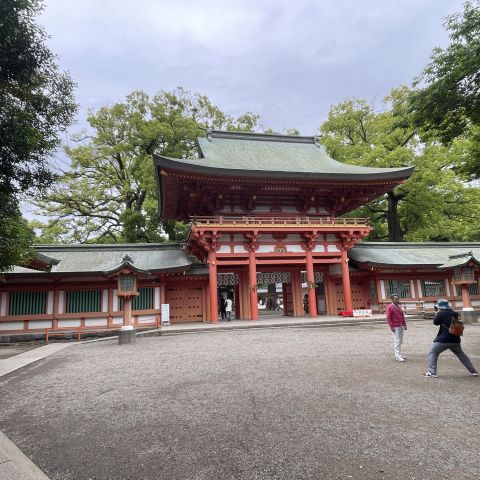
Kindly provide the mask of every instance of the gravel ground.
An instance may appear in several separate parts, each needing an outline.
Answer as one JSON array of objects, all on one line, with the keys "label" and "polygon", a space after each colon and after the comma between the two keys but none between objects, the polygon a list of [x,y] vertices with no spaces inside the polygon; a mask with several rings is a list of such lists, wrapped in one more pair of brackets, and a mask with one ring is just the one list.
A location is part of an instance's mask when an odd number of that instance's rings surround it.
[{"label": "gravel ground", "polygon": [[[393,361],[391,334],[385,326],[248,330],[141,338],[133,345],[120,346],[111,341],[76,345],[0,379],[0,428],[52,479],[256,479],[480,479],[479,378],[470,377],[455,357],[449,352],[440,356],[438,379],[423,378],[427,353],[437,328],[426,322],[415,322],[407,330],[403,352],[408,358],[404,364]],[[480,367],[480,325],[467,325],[463,346],[473,363]]]}]

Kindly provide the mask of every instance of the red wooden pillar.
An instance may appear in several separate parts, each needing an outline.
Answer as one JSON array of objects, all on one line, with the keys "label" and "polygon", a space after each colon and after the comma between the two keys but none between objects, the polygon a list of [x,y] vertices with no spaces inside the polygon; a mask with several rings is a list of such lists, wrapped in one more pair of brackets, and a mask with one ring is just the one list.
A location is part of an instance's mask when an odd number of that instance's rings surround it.
[{"label": "red wooden pillar", "polygon": [[349,311],[353,310],[352,303],[351,290],[349,272],[348,264],[347,249],[342,249],[341,256],[341,262],[342,278],[344,297],[344,302],[345,310]]},{"label": "red wooden pillar", "polygon": [[313,259],[312,252],[308,247],[306,250],[306,270],[308,294],[308,300],[310,317],[317,317],[317,311],[316,292],[315,285]]},{"label": "red wooden pillar", "polygon": [[108,307],[107,322],[107,326],[109,327],[113,325],[113,290],[112,286],[109,286],[108,291]]},{"label": "red wooden pillar", "polygon": [[249,280],[250,300],[250,304],[251,320],[258,320],[258,306],[257,283],[256,261],[255,256],[255,251],[252,247],[249,252]]},{"label": "red wooden pillar", "polygon": [[234,287],[235,310],[235,319],[237,320],[241,318],[240,297],[240,289],[238,284],[237,283]]},{"label": "red wooden pillar", "polygon": [[209,280],[210,307],[210,319],[209,319],[211,323],[218,323],[218,297],[217,274],[216,255],[214,250],[210,250],[208,253]]},{"label": "red wooden pillar", "polygon": [[288,298],[288,294],[287,287],[285,283],[282,283],[282,287],[283,303],[283,315],[286,316],[288,315],[287,308],[288,303],[289,299]]},{"label": "red wooden pillar", "polygon": [[470,299],[469,289],[469,285],[465,284],[462,284],[461,287],[462,293],[462,297],[463,309],[470,308],[472,308],[471,297]]},{"label": "red wooden pillar", "polygon": [[57,286],[55,286],[53,298],[53,309],[52,314],[53,312],[52,324],[52,328],[58,328],[58,317],[59,311],[58,313],[59,307],[59,290]]},{"label": "red wooden pillar", "polygon": [[164,281],[161,281],[159,285],[159,300],[160,306],[159,315],[161,322],[166,320],[170,321],[170,318],[166,319],[162,318],[162,304],[166,304],[166,285]]}]

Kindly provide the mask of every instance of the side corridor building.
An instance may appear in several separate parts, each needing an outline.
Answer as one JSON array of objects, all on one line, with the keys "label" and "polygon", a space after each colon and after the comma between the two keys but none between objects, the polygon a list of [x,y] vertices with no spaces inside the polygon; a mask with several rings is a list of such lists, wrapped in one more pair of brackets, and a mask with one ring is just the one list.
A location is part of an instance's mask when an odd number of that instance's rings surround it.
[{"label": "side corridor building", "polygon": [[385,243],[361,242],[373,230],[366,219],[349,217],[348,212],[380,196],[408,180],[414,168],[369,168],[342,164],[331,159],[315,137],[208,131],[206,136],[198,139],[198,159],[176,159],[154,155],[159,197],[159,211],[162,218],[189,222],[192,228],[185,244],[58,245],[36,247],[37,256],[29,265],[4,274],[6,281],[0,284],[0,332],[30,332],[67,327],[113,327],[122,325],[124,300],[117,295],[118,272],[131,271],[136,278],[139,293],[132,301],[132,318],[136,326],[155,324],[162,316],[162,305],[168,304],[170,322],[218,322],[220,297],[233,299],[235,319],[258,320],[262,315],[260,290],[272,292],[281,299],[281,310],[284,316],[352,315],[357,310],[383,311],[392,293],[398,293],[407,309],[419,311],[432,307],[438,296],[450,299],[455,307],[472,310],[480,306],[478,286],[480,243]]}]

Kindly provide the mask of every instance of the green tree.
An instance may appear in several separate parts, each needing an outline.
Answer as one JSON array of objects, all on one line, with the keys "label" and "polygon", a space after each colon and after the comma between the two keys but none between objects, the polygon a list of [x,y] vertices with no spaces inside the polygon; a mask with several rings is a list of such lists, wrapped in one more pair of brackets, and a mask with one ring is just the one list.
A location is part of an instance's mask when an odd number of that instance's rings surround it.
[{"label": "green tree", "polygon": [[59,71],[53,54],[45,44],[47,34],[34,20],[43,8],[40,0],[1,0],[0,5],[0,271],[6,270],[17,264],[25,262],[32,252],[28,247],[33,237],[26,224],[21,218],[18,205],[22,195],[44,189],[52,183],[54,175],[48,164],[49,155],[60,145],[59,133],[72,123],[76,109],[73,97],[74,84],[68,75]]},{"label": "green tree", "polygon": [[235,119],[227,115],[209,101],[207,97],[179,88],[171,92],[161,92],[152,98],[139,90],[127,96],[125,102],[102,108],[88,117],[91,134],[76,136],[80,146],[66,148],[66,152],[71,160],[71,169],[63,174],[56,185],[38,201],[42,214],[54,218],[45,228],[51,232],[42,234],[44,238],[51,237],[53,232],[57,232],[61,241],[96,242],[141,242],[164,241],[166,232],[171,240],[183,240],[189,231],[187,226],[171,221],[161,224],[158,216],[156,179],[151,155],[155,152],[171,157],[184,158],[195,156],[195,139],[203,134],[206,127],[251,131],[257,125],[258,117],[250,113],[246,113]]},{"label": "green tree", "polygon": [[480,178],[480,63],[480,1],[469,1],[464,2],[463,11],[446,17],[444,25],[449,35],[450,43],[445,49],[435,48],[431,56],[431,61],[423,71],[415,83],[417,90],[412,94],[411,102],[416,124],[422,127],[427,135],[437,137],[447,144],[460,137],[471,137],[470,142],[472,148],[457,167],[465,170],[474,178]]},{"label": "green tree", "polygon": [[356,215],[369,217],[375,229],[370,239],[395,241],[414,240],[471,240],[477,238],[479,230],[474,222],[480,218],[478,200],[471,203],[477,190],[465,184],[452,167],[465,154],[466,146],[462,141],[446,147],[432,142],[427,144],[421,141],[413,124],[409,104],[410,91],[405,87],[392,91],[385,101],[386,109],[377,113],[365,100],[349,100],[332,108],[326,121],[320,128],[322,142],[331,156],[338,161],[369,167],[398,167],[415,166],[415,172],[407,182],[374,201],[357,210]]}]

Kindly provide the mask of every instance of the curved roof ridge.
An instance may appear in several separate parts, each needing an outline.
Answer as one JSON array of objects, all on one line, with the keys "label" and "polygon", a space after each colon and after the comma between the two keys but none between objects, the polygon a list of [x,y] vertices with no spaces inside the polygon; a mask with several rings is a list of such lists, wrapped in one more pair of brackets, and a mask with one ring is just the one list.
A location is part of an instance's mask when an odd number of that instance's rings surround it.
[{"label": "curved roof ridge", "polygon": [[217,130],[207,130],[207,139],[212,138],[219,138],[241,140],[268,141],[298,143],[317,144],[319,136],[288,135],[279,133],[269,133],[249,132]]}]

